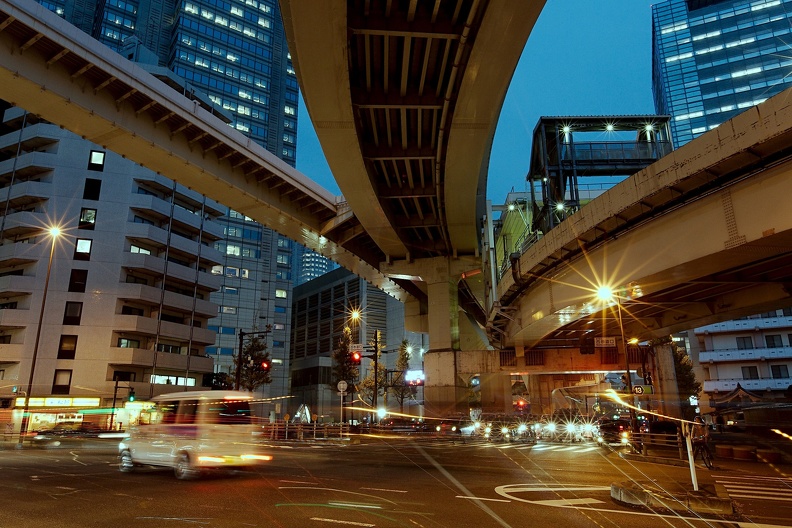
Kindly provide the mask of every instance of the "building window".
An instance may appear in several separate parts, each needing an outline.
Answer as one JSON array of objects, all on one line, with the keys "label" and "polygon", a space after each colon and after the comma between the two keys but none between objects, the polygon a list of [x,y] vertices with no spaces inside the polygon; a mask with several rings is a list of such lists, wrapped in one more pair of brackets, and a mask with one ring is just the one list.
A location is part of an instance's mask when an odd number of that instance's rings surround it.
[{"label": "building window", "polygon": [[742,372],[743,379],[759,379],[758,370],[757,366],[747,366],[741,368]]},{"label": "building window", "polygon": [[227,294],[233,295],[237,295],[238,293],[238,288],[232,287],[223,286],[223,292]]},{"label": "building window", "polygon": [[71,271],[69,284],[68,289],[69,292],[73,292],[84,293],[86,289],[87,276],[88,272],[87,270],[73,269]]},{"label": "building window", "polygon": [[236,307],[228,306],[221,306],[219,312],[225,314],[235,314],[237,313],[237,309]]},{"label": "building window", "polygon": [[765,338],[767,348],[779,348],[783,347],[782,339],[781,335],[766,335]]},{"label": "building window", "polygon": [[114,371],[113,376],[113,381],[119,381],[132,382],[136,381],[136,373],[129,371]]},{"label": "building window", "polygon": [[75,359],[75,354],[78,335],[61,335],[57,358],[60,359]]},{"label": "building window", "polygon": [[211,274],[214,275],[222,275],[223,273],[223,266],[221,265],[214,265],[211,269]]},{"label": "building window", "polygon": [[99,200],[100,194],[101,184],[101,180],[90,178],[86,178],[85,182],[84,189],[83,199],[92,200]]},{"label": "building window", "polygon": [[53,384],[51,392],[53,395],[58,394],[69,394],[72,375],[72,370],[55,370]]},{"label": "building window", "polygon": [[90,260],[92,240],[88,239],[77,239],[75,245],[74,260]]},{"label": "building window", "polygon": [[140,348],[140,339],[118,338],[117,346],[121,348]]},{"label": "building window", "polygon": [[787,365],[771,365],[771,377],[775,379],[785,379],[789,378],[789,371]]},{"label": "building window", "polygon": [[148,249],[140,247],[135,245],[131,245],[130,248],[130,252],[133,253],[137,253],[150,255],[151,251]]},{"label": "building window", "polygon": [[277,289],[276,288],[275,293],[276,298],[286,298],[287,296],[287,291],[282,289]]},{"label": "building window", "polygon": [[286,308],[282,306],[276,306],[275,305],[274,310],[275,313],[284,314],[286,313]]},{"label": "building window", "polygon": [[121,314],[125,315],[144,316],[144,309],[127,305],[123,305],[121,309]]},{"label": "building window", "polygon": [[93,230],[95,226],[97,209],[83,208],[81,211],[78,227],[80,229],[84,229]]},{"label": "building window", "polygon": [[226,266],[225,273],[226,277],[238,277],[239,275],[239,269],[237,268],[228,266],[227,268]]},{"label": "building window", "polygon": [[99,171],[103,171],[105,160],[105,152],[101,151],[93,151],[93,149],[90,153],[88,168],[88,170]]},{"label": "building window", "polygon": [[290,264],[289,257],[288,255],[282,254],[278,254],[277,257],[277,263],[280,264],[284,265],[288,265]]},{"label": "building window", "polygon": [[744,350],[753,349],[753,342],[751,337],[737,337],[736,339],[737,345],[738,350]]},{"label": "building window", "polygon": [[66,302],[63,321],[63,325],[79,325],[81,318],[81,314],[83,303],[81,302]]}]

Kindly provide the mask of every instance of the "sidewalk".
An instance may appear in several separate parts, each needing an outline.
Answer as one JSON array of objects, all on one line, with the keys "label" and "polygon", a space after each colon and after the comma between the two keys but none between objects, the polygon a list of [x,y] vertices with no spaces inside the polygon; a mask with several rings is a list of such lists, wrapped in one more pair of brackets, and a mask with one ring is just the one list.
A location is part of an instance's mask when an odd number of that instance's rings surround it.
[{"label": "sidewalk", "polygon": [[[710,481],[709,471],[746,473],[788,477],[792,475],[792,440],[774,433],[762,434],[739,432],[718,433],[713,431],[710,444],[714,457],[714,470],[708,470],[697,461],[696,468],[700,483],[698,491],[694,490],[692,484],[661,489],[653,482],[628,482],[612,484],[611,495],[614,500],[629,505],[653,509],[662,508],[674,511],[691,511],[702,514],[714,514],[728,517],[734,514],[733,504],[724,487]],[[654,448],[647,455],[632,453],[619,453],[620,457],[628,461],[670,465],[680,467],[690,467],[687,458],[680,459],[678,449]]]}]

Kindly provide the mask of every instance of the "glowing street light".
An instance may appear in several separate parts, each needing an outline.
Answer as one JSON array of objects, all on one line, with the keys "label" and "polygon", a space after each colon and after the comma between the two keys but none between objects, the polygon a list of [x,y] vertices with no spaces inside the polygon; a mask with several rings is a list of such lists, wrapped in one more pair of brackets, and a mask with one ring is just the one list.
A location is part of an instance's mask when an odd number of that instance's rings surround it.
[{"label": "glowing street light", "polygon": [[[617,306],[618,321],[621,337],[622,348],[625,356],[626,380],[626,385],[628,394],[632,395],[633,391],[632,382],[632,377],[630,371],[629,357],[623,324],[622,315],[621,298],[608,286],[600,286],[597,291],[597,298],[605,302],[610,303],[615,301]],[[629,407],[631,427],[634,433],[637,425],[635,412],[632,405]]]},{"label": "glowing street light", "polygon": [[29,420],[29,408],[39,345],[50,277],[56,241],[61,234],[61,229],[56,226],[51,226],[48,231],[51,239],[51,247],[46,275],[40,311],[32,356],[29,378],[25,398],[25,403],[23,409],[18,444],[18,448],[22,447]]}]

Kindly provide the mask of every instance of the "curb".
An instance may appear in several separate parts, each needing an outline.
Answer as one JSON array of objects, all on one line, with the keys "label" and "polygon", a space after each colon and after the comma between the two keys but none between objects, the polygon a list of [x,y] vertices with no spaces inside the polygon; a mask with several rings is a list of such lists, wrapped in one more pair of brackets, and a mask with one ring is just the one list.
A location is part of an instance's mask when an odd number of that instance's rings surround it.
[{"label": "curb", "polygon": [[698,491],[689,490],[674,494],[654,487],[647,482],[611,483],[611,497],[616,501],[626,505],[642,507],[654,511],[660,508],[677,512],[691,512],[730,516],[734,514],[734,508],[730,498],[719,495],[715,486],[704,486]]}]

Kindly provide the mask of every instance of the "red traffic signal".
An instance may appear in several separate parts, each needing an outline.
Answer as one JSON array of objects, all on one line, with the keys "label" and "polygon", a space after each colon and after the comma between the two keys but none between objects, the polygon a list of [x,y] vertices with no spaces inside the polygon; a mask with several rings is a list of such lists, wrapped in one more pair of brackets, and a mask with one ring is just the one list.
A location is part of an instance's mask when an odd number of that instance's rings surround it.
[{"label": "red traffic signal", "polygon": [[351,360],[352,364],[360,364],[361,358],[361,353],[357,351],[353,351],[351,354]]},{"label": "red traffic signal", "polygon": [[269,361],[265,360],[261,362],[260,366],[260,370],[263,372],[269,372],[270,370],[270,365]]}]

